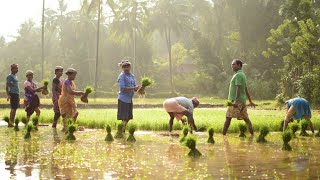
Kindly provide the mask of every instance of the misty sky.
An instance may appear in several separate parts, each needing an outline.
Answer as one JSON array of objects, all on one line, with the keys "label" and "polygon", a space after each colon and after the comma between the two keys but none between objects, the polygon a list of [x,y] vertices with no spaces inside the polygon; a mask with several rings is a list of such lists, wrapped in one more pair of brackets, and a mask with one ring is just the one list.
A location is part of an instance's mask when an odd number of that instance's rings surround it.
[{"label": "misty sky", "polygon": [[[7,41],[11,39],[10,36],[15,35],[20,25],[27,20],[31,18],[38,24],[42,23],[41,22],[42,4],[42,0],[1,0],[0,13],[0,23],[1,21],[0,35],[5,37]],[[68,4],[68,11],[71,10],[79,9],[80,5],[80,0],[65,0]],[[46,0],[45,5],[46,8],[50,8],[57,9],[58,5],[58,0]]]}]

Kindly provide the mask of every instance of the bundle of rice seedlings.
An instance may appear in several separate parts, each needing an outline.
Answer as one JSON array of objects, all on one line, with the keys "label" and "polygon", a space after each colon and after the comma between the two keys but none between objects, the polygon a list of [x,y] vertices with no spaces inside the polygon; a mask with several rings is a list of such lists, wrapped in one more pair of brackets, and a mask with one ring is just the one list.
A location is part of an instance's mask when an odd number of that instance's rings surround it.
[{"label": "bundle of rice seedlings", "polygon": [[66,140],[76,140],[76,138],[73,133],[76,131],[77,127],[77,125],[73,123],[71,124],[69,124],[67,128],[67,131]]},{"label": "bundle of rice seedlings", "polygon": [[196,148],[196,138],[193,136],[189,135],[185,138],[184,145],[186,145],[189,149],[190,147],[190,153],[189,151],[188,155],[194,157],[198,157],[202,155]]},{"label": "bundle of rice seedlings", "polygon": [[129,124],[128,128],[129,134],[128,139],[127,137],[127,141],[131,142],[135,142],[136,140],[134,136],[134,133],[136,129],[136,125],[134,124]]},{"label": "bundle of rice seedlings", "polygon": [[21,117],[21,122],[26,125],[28,122],[27,123],[27,118],[24,116]]},{"label": "bundle of rice seedlings", "polygon": [[270,131],[268,127],[266,126],[262,126],[260,130],[260,133],[257,139],[257,142],[260,143],[266,143],[267,142],[265,138],[269,133]]},{"label": "bundle of rice seedlings", "polygon": [[210,127],[208,131],[209,137],[207,141],[209,143],[214,144],[215,142],[213,137],[214,133],[214,130],[211,126],[211,129]]},{"label": "bundle of rice seedlings", "polygon": [[122,122],[121,122],[117,124],[117,131],[115,136],[113,136],[117,139],[120,139],[124,137],[123,132],[123,126]]},{"label": "bundle of rice seedlings", "polygon": [[283,145],[282,150],[284,150],[291,151],[292,149],[290,145],[288,144],[292,138],[292,131],[290,130],[285,130],[282,134]]},{"label": "bundle of rice seedlings", "polygon": [[184,126],[182,130],[183,136],[180,140],[181,143],[185,141],[186,135],[187,137],[189,130],[190,132],[190,127],[186,125],[187,126]]},{"label": "bundle of rice seedlings", "polygon": [[14,129],[15,131],[19,131],[19,129],[18,125],[20,121],[21,120],[17,117],[15,120],[15,124]]},{"label": "bundle of rice seedlings", "polygon": [[8,127],[14,127],[13,123],[9,121],[11,120],[10,119],[9,116],[4,116],[3,120],[8,123]]},{"label": "bundle of rice seedlings", "polygon": [[301,129],[300,136],[309,136],[309,135],[306,131],[309,124],[308,121],[304,120],[302,120],[301,123]]},{"label": "bundle of rice seedlings", "polygon": [[28,123],[27,126],[26,131],[26,135],[25,133],[24,139],[27,140],[31,138],[31,133],[30,133],[32,129],[33,125],[30,123]]},{"label": "bundle of rice seedlings", "polygon": [[44,88],[42,91],[43,96],[44,95],[48,95],[49,94],[48,87],[47,87],[49,83],[49,80],[43,80]]},{"label": "bundle of rice seedlings", "polygon": [[283,130],[284,124],[284,120],[281,120],[280,125],[279,123],[280,127],[279,125],[279,131],[282,132]]},{"label": "bundle of rice seedlings", "polygon": [[225,102],[225,106],[228,107],[233,106],[233,105],[232,101],[228,100]]},{"label": "bundle of rice seedlings", "polygon": [[85,92],[86,93],[82,96],[80,97],[82,98],[80,98],[82,102],[87,103],[88,103],[88,95],[94,91],[94,88],[91,86],[86,86],[84,90]]},{"label": "bundle of rice seedlings", "polygon": [[154,80],[152,78],[145,76],[143,76],[141,80],[141,85],[142,87],[137,91],[139,95],[140,96],[144,96],[145,94],[145,88],[150,85],[154,83]]},{"label": "bundle of rice seedlings", "polygon": [[109,141],[110,142],[114,140],[114,139],[111,133],[111,128],[108,124],[106,127],[107,135],[105,139],[105,141]]},{"label": "bundle of rice seedlings", "polygon": [[240,123],[239,126],[240,133],[239,137],[244,138],[246,137],[245,133],[247,129],[247,128],[246,124]]},{"label": "bundle of rice seedlings", "polygon": [[35,116],[32,118],[33,130],[38,131],[38,126],[39,120],[38,116]]},{"label": "bundle of rice seedlings", "polygon": [[290,129],[292,130],[293,137],[296,137],[295,133],[299,130],[299,125],[295,123],[293,123],[290,125]]},{"label": "bundle of rice seedlings", "polygon": [[10,120],[9,116],[5,116],[4,115],[3,120],[9,124],[10,122]]}]

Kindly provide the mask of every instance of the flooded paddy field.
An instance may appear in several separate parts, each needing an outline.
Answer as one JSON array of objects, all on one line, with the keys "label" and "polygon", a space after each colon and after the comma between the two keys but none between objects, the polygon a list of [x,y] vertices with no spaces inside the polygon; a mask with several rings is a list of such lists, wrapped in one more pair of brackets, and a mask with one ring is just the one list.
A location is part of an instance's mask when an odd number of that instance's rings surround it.
[{"label": "flooded paddy field", "polygon": [[197,148],[203,155],[198,158],[192,158],[188,156],[189,149],[179,142],[178,131],[169,137],[166,132],[137,131],[135,135],[137,142],[129,143],[124,139],[116,140],[110,143],[104,141],[106,134],[105,130],[88,129],[76,132],[77,141],[66,141],[64,133],[54,129],[49,126],[39,127],[39,131],[32,131],[30,140],[24,140],[24,128],[20,126],[20,131],[16,132],[2,125],[0,131],[0,175],[6,179],[18,179],[22,178],[39,179],[51,179],[55,178],[62,179],[130,179],[134,178],[141,179],[147,179],[151,178],[162,179],[227,179],[231,178],[246,179],[250,178],[259,179],[291,179],[295,178],[308,179],[320,179],[320,150],[320,139],[313,137],[302,137],[298,136],[289,143],[292,147],[292,151],[282,151],[281,133],[271,133],[266,138],[268,142],[264,144],[256,143],[257,134],[252,138],[239,139],[238,134],[230,134],[224,139],[220,133],[214,134],[215,144],[207,144],[208,136],[206,132],[194,134],[197,138]]}]

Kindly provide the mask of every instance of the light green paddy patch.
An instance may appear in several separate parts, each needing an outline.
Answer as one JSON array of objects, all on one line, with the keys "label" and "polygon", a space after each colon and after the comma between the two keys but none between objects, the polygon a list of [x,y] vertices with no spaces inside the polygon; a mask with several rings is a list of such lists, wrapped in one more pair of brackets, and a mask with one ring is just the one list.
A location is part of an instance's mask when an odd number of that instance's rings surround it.
[{"label": "light green paddy patch", "polygon": [[[161,108],[138,109],[134,108],[134,118],[133,120],[136,124],[138,130],[155,131],[167,131],[168,129],[169,115]],[[109,124],[115,133],[117,120],[117,109],[78,109],[79,113],[77,124],[86,128],[96,128],[101,129],[105,128],[106,124]],[[211,108],[197,108],[194,112],[195,123],[200,131],[206,131],[207,128],[212,127],[216,133],[221,133],[225,120],[226,109],[224,108],[217,109]],[[260,127],[267,126],[270,130],[270,132],[280,131],[280,126],[285,114],[285,110],[261,110],[249,109],[248,112],[253,125],[254,131],[258,132]],[[53,111],[50,109],[41,109],[40,124],[51,124],[53,120]],[[245,121],[233,119],[230,126],[228,133],[238,133],[239,131],[238,124]],[[320,116],[318,111],[314,111],[312,121],[316,129],[319,129],[320,125]],[[173,127],[174,130],[182,130],[182,123],[175,120]],[[18,109],[17,114],[18,118],[26,115],[23,109]],[[10,109],[1,109],[0,114],[5,115],[9,115]],[[62,127],[58,124],[58,128]]]}]

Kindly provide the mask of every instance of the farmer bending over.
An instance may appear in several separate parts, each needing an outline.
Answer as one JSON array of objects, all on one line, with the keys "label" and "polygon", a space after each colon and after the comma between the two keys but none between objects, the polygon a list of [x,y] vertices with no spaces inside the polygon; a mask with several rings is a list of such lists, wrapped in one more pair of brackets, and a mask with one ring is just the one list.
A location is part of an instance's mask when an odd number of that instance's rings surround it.
[{"label": "farmer bending over", "polygon": [[185,115],[186,116],[188,120],[188,124],[196,131],[197,131],[197,128],[194,122],[193,113],[194,108],[196,108],[199,104],[198,98],[194,97],[191,99],[189,99],[185,97],[174,97],[176,98],[171,98],[166,100],[163,102],[163,106],[166,111],[170,116],[169,125],[169,132],[173,131],[172,130],[173,122],[175,116],[178,121],[181,120],[184,125],[185,123],[185,121],[181,118]]},{"label": "farmer bending over", "polygon": [[310,105],[308,101],[303,98],[297,97],[299,98],[294,98],[289,100],[285,102],[287,111],[286,113],[283,130],[284,130],[288,127],[288,123],[293,120],[300,120],[303,118],[308,121],[309,121],[309,125],[312,132],[313,134],[314,132],[314,128],[312,123],[310,119],[311,119],[311,114]]}]

